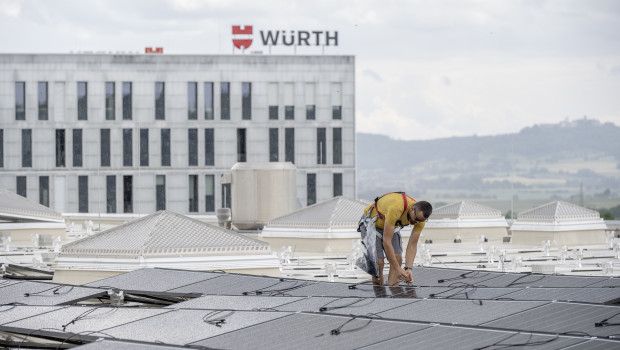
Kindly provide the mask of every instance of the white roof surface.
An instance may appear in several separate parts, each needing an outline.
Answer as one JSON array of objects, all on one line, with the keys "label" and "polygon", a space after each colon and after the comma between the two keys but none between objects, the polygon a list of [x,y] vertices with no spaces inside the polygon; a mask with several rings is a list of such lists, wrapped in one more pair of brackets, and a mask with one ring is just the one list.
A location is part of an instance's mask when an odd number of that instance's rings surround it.
[{"label": "white roof surface", "polygon": [[120,256],[185,256],[198,254],[202,256],[225,255],[251,255],[272,254],[267,243],[247,237],[229,230],[198,221],[179,214],[168,211],[160,211],[155,213],[119,226],[62,246],[61,255]]},{"label": "white roof surface", "polygon": [[334,228],[353,227],[357,228],[358,223],[363,213],[364,208],[371,203],[339,196],[301,209],[291,213],[272,220],[267,223],[267,227],[308,228]]},{"label": "white roof surface", "polygon": [[17,219],[21,220],[40,221],[44,221],[65,222],[61,214],[45,206],[5,189],[0,188],[0,218],[10,221]]},{"label": "white roof surface", "polygon": [[439,219],[448,219],[471,218],[495,218],[502,217],[501,211],[496,209],[492,208],[472,202],[466,201],[462,201],[453,203],[434,209],[430,220]]},{"label": "white roof surface", "polygon": [[531,222],[544,221],[591,221],[600,219],[600,215],[597,211],[589,209],[573,204],[561,201],[555,201],[526,211],[519,214],[517,221],[527,221]]}]

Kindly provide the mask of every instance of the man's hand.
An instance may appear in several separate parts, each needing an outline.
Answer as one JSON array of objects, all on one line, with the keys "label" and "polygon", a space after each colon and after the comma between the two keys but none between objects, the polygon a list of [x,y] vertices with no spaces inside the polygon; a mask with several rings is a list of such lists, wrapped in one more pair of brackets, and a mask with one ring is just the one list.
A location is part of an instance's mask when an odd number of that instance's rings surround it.
[{"label": "man's hand", "polygon": [[403,269],[399,267],[399,270],[398,275],[399,279],[405,281],[403,282],[409,283],[413,280],[412,273],[412,271],[406,271]]},{"label": "man's hand", "polygon": [[408,278],[404,279],[405,283],[409,284],[413,282],[413,272],[412,270],[408,270],[404,272],[407,274],[407,277]]}]

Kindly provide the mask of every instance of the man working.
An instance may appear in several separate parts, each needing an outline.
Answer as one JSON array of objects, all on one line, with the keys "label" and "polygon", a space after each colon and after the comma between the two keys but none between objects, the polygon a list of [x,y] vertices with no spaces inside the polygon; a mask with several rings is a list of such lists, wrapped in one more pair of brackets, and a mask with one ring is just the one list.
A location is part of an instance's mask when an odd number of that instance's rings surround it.
[{"label": "man working", "polygon": [[[363,217],[360,223],[360,231],[363,239],[368,231],[366,226],[374,221],[376,229],[376,251],[378,270],[378,277],[372,276],[373,284],[383,285],[383,270],[385,256],[390,264],[390,270],[388,276],[387,284],[391,286],[396,285],[402,280],[410,284],[413,280],[413,273],[412,268],[416,253],[418,240],[427,220],[433,211],[430,203],[426,201],[418,201],[402,192],[392,192],[376,198],[374,203],[365,208]],[[404,270],[401,266],[402,262],[402,238],[400,232],[401,227],[414,225],[407,246]],[[376,221],[367,219],[377,216]]]}]

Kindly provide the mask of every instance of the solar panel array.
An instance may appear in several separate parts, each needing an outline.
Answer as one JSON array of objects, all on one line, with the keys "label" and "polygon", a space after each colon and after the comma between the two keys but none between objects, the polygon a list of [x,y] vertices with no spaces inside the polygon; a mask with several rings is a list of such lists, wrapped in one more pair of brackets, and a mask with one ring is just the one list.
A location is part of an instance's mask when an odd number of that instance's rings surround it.
[{"label": "solar panel array", "polygon": [[[620,291],[617,278],[504,273],[435,268],[414,268],[415,285],[390,287],[374,286],[367,281],[355,284],[323,282],[250,275],[156,269],[142,269],[77,287],[37,282],[0,279],[0,345],[24,347],[35,344],[39,347],[79,346],[88,349],[112,348],[125,349],[173,349],[182,346],[235,349],[382,349],[396,347],[423,349],[489,349],[526,347],[530,349],[620,349]],[[160,307],[116,307],[96,303],[111,288],[125,293],[159,298],[186,296],[187,301]]]}]

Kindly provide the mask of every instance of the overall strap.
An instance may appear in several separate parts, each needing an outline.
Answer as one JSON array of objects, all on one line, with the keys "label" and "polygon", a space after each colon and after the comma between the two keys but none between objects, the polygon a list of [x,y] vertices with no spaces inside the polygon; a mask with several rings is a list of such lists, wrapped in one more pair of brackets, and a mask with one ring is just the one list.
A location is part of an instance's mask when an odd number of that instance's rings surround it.
[{"label": "overall strap", "polygon": [[400,193],[403,199],[403,206],[404,204],[403,213],[407,212],[406,211],[408,206],[408,201],[405,192],[391,192],[375,198],[375,201],[369,212],[373,209],[373,206],[376,210],[378,215],[381,219],[385,220],[385,214],[381,213],[378,207],[378,200],[384,196],[388,194],[395,193]]}]

